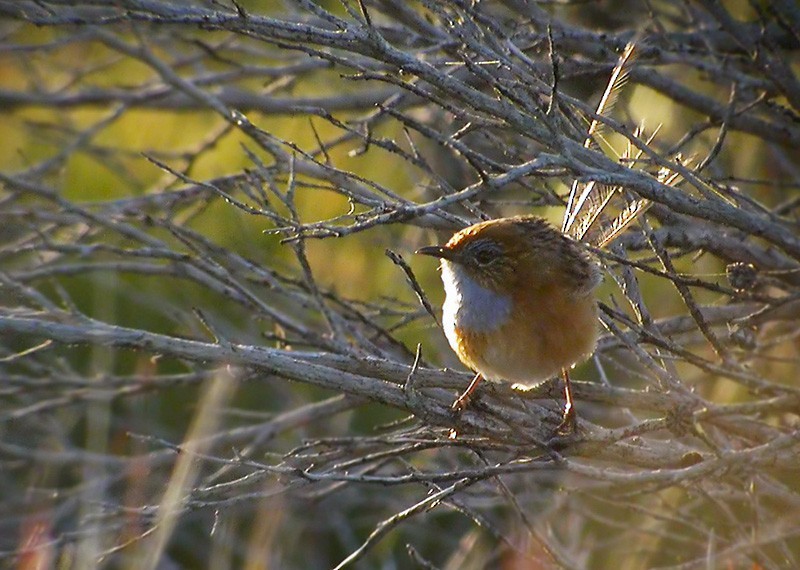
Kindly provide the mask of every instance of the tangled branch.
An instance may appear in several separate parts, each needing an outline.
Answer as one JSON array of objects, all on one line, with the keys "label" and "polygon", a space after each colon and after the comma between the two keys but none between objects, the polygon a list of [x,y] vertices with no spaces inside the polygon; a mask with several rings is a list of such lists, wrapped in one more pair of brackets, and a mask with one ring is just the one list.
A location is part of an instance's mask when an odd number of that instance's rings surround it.
[{"label": "tangled branch", "polygon": [[[343,2],[334,8],[304,0],[273,12],[225,2],[0,0],[0,62],[10,78],[0,90],[6,156],[0,164],[0,367],[3,395],[0,407],[0,558],[17,563],[74,560],[79,565],[261,563],[306,568],[377,566],[389,558],[423,567],[486,566],[609,568],[633,559],[642,568],[797,567],[799,453],[800,221],[800,84],[796,77],[800,21],[791,3],[775,2],[740,15],[711,0],[685,5],[654,1],[608,17],[599,6],[518,2]],[[560,388],[550,382],[526,392],[487,384],[467,411],[455,415],[449,404],[470,379],[446,346],[434,313],[442,298],[435,270],[410,252],[480,218],[562,209],[573,180],[622,188],[654,205],[609,251],[594,251],[607,279],[600,297],[603,333],[592,361],[574,372],[580,419],[575,436],[553,437],[561,415]],[[596,102],[622,49],[636,35],[642,49],[614,114],[596,114]],[[583,144],[591,120],[604,126],[594,145]],[[658,177],[665,168],[682,179],[676,186]]]}]

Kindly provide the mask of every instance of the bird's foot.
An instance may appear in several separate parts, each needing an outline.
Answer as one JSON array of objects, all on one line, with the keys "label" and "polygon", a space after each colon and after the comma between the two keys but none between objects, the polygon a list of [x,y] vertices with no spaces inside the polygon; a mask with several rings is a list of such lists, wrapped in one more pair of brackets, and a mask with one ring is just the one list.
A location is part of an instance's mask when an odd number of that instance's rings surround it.
[{"label": "bird's foot", "polygon": [[555,435],[564,436],[574,435],[577,431],[577,416],[573,407],[569,406],[565,408],[562,420],[555,430]]},{"label": "bird's foot", "polygon": [[456,413],[459,413],[466,409],[469,404],[471,400],[471,395],[465,391],[455,400],[451,406],[451,410]]},{"label": "bird's foot", "polygon": [[466,389],[459,396],[451,406],[451,410],[456,413],[462,412],[468,405],[478,385],[483,379],[481,374],[477,373]]}]

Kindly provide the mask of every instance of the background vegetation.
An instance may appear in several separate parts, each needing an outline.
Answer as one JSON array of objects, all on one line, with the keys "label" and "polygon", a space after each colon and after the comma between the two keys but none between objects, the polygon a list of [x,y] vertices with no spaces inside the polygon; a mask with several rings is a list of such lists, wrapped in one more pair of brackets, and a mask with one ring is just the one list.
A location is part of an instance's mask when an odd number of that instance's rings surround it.
[{"label": "background vegetation", "polygon": [[[471,2],[311,1],[0,0],[0,503],[0,559],[13,567],[228,568],[795,568],[800,566],[800,456],[798,362],[800,355],[800,83],[797,79],[800,11],[793,1]],[[557,383],[521,395],[503,386],[484,386],[472,408],[456,417],[448,406],[469,380],[419,296],[438,308],[443,296],[434,264],[411,253],[478,219],[533,211],[559,223],[572,180],[617,185],[654,203],[645,218],[598,258],[607,279],[600,292],[603,333],[596,355],[574,372],[580,424],[573,437],[552,438],[562,404]],[[638,57],[614,113],[599,118],[593,112],[619,54],[636,37]],[[599,151],[582,145],[592,118],[606,125]],[[665,166],[682,175],[677,189],[661,185],[654,175]],[[619,160],[628,144],[643,151],[640,161]]]}]

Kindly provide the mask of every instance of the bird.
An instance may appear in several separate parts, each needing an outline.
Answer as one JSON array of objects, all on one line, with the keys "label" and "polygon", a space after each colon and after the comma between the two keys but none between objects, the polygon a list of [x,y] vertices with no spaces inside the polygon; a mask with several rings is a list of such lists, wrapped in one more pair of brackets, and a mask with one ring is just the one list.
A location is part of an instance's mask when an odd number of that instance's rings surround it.
[{"label": "bird", "polygon": [[[576,180],[571,186],[560,231],[536,215],[505,217],[476,223],[458,231],[443,245],[421,247],[416,253],[439,258],[445,293],[442,324],[449,344],[462,362],[477,373],[468,387],[453,403],[453,410],[463,410],[482,379],[510,383],[530,388],[560,373],[564,383],[565,399],[564,416],[556,432],[575,431],[576,415],[569,374],[571,368],[587,359],[594,352],[599,334],[597,301],[594,292],[602,279],[599,268],[588,254],[586,245],[602,248],[608,245],[650,207],[650,201],[636,196],[619,186]],[[635,39],[626,46],[613,71],[596,111],[598,118],[611,110],[637,56]],[[590,123],[584,143],[585,148],[599,150],[604,123],[595,118]],[[663,166],[654,176],[662,184],[673,187],[682,179],[678,170]],[[641,162],[642,150],[629,144],[619,157],[621,163],[631,165]],[[642,136],[645,127],[639,126],[633,132],[635,138]],[[675,162],[685,167],[692,160],[684,161],[678,154]],[[657,130],[645,141],[650,144]]]},{"label": "bird", "polygon": [[565,382],[566,403],[561,428],[574,429],[575,415],[568,370],[593,354],[599,333],[597,307],[594,291],[601,280],[601,272],[582,246],[540,217],[531,215],[501,218],[477,223],[458,231],[443,245],[421,247],[416,253],[439,258],[445,294],[442,323],[449,344],[462,362],[477,373],[474,379],[453,405],[454,410],[463,410],[481,380],[512,383],[529,389],[561,372]]}]

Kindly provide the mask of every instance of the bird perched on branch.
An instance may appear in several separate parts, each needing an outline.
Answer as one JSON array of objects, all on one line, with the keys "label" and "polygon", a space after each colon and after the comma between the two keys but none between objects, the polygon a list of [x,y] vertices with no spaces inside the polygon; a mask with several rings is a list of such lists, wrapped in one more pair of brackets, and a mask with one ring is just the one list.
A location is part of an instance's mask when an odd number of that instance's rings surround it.
[{"label": "bird perched on branch", "polygon": [[[598,335],[596,302],[592,292],[601,279],[598,269],[578,244],[539,217],[526,216],[497,219],[473,225],[455,234],[444,246],[422,247],[417,253],[440,257],[446,299],[443,308],[443,326],[449,343],[463,363],[478,373],[471,385],[454,404],[455,409],[463,408],[482,377],[490,381],[509,382],[530,387],[561,372],[568,383],[568,369],[592,354]],[[565,425],[575,421],[571,390],[566,388]]]},{"label": "bird perched on branch", "polygon": [[[454,409],[462,409],[482,379],[531,387],[560,373],[564,380],[566,401],[561,429],[575,429],[575,411],[568,370],[593,354],[598,336],[597,306],[593,291],[601,280],[600,273],[580,241],[601,247],[610,242],[649,206],[649,201],[633,197],[622,188],[592,182],[575,184],[571,188],[561,231],[536,216],[509,217],[477,223],[459,231],[445,245],[423,247],[416,252],[439,258],[446,297],[443,307],[443,326],[450,345],[464,364],[476,372],[475,378],[453,405]],[[598,116],[610,109],[633,61],[634,45],[630,44],[621,56],[597,109]],[[603,124],[594,119],[590,125],[585,144],[587,148],[595,147]],[[678,178],[677,174],[662,170],[657,177],[663,183],[673,185]],[[642,154],[630,145],[621,158],[634,163]]]}]

